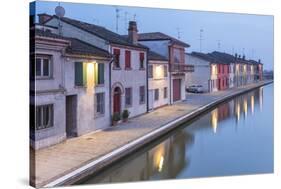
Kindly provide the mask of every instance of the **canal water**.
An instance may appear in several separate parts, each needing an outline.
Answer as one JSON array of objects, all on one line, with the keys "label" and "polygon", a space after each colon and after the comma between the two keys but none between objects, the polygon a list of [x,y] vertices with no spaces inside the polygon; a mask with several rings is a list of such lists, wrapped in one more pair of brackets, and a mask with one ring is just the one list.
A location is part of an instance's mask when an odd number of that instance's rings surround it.
[{"label": "canal water", "polygon": [[273,84],[262,87],[240,96],[222,104],[198,118],[189,122],[150,145],[128,157],[122,160],[98,174],[91,176],[79,184],[111,183],[120,182],[153,180],[174,179],[236,175],[269,173],[273,173]]}]

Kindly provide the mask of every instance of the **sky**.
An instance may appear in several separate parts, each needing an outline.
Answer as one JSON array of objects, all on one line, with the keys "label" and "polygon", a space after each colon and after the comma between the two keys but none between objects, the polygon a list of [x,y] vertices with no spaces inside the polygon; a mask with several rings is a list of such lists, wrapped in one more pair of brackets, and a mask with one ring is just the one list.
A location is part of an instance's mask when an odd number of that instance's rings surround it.
[{"label": "sky", "polygon": [[[273,34],[274,16],[230,13],[224,13],[201,11],[195,11],[168,9],[146,8],[136,7],[116,6],[79,3],[69,3],[63,2],[59,4],[65,8],[65,17],[77,19],[86,22],[100,25],[120,34],[127,34],[128,25],[128,21],[133,20],[137,21],[138,30],[140,33],[151,32],[161,32],[177,38],[189,44],[191,47],[186,49],[187,52],[200,51],[200,40],[201,42],[201,51],[205,53],[216,51],[225,52],[231,54],[245,54],[247,59],[261,60],[264,65],[264,69],[273,70],[274,53],[274,38]],[[55,7],[58,6],[58,2],[36,1],[36,14],[42,13],[55,14]],[[116,29],[117,22],[116,15],[116,9],[119,9],[118,28],[118,32]]]}]

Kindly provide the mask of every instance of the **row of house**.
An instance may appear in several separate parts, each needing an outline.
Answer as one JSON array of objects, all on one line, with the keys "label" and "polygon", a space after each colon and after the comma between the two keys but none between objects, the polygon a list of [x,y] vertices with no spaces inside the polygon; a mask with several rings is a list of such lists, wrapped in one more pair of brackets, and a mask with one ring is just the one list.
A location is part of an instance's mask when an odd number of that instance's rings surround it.
[{"label": "row of house", "polygon": [[35,149],[43,148],[60,142],[70,137],[76,137],[92,131],[108,128],[111,124],[113,114],[120,114],[125,110],[130,111],[130,117],[138,116],[157,108],[177,102],[185,99],[185,79],[187,72],[193,72],[193,66],[185,64],[185,50],[190,45],[160,32],[148,33],[138,33],[136,21],[129,21],[128,35],[122,36],[103,27],[96,25],[65,17],[59,17],[55,15],[39,14],[39,23],[34,22],[35,18],[31,16],[30,47],[30,94],[31,128],[30,132],[31,146]]},{"label": "row of house", "polygon": [[240,86],[256,82],[262,80],[263,70],[263,65],[260,60],[258,62],[253,60],[246,60],[245,56],[241,56],[236,54],[234,56],[226,53],[215,51],[211,53],[206,53],[194,52],[185,54],[186,58],[185,57],[186,63],[194,66],[194,72],[186,75],[186,87],[193,85],[202,85],[205,92],[212,92]]},{"label": "row of house", "polygon": [[120,35],[100,26],[65,17],[59,17],[55,15],[39,14],[39,23],[34,22],[35,18],[31,16],[30,45],[30,102],[31,128],[30,132],[31,146],[35,149],[43,148],[60,142],[68,138],[80,136],[89,132],[105,129],[111,126],[113,114],[121,114],[125,110],[130,111],[130,117],[139,116],[160,107],[172,104],[186,99],[185,87],[196,83],[203,85],[206,91],[211,92],[245,84],[261,79],[262,63],[218,52],[206,54],[195,52],[187,54],[187,49],[190,45],[173,37],[160,32],[144,33],[139,33],[136,21],[129,21],[128,35]]}]

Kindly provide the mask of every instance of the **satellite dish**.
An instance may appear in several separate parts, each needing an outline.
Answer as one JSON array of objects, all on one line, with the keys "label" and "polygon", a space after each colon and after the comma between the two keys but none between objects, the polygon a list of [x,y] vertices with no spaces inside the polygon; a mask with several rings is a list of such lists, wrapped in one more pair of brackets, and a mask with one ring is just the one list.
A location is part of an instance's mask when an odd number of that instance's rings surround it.
[{"label": "satellite dish", "polygon": [[59,18],[64,16],[65,14],[65,9],[61,6],[57,6],[55,9],[56,16],[60,17]]}]

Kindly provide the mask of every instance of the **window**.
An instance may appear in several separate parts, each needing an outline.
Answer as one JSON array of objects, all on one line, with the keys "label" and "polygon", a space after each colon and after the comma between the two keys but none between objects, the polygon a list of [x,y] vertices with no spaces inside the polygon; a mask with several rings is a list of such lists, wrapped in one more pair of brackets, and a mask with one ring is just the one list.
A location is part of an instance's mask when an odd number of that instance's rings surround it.
[{"label": "window", "polygon": [[114,49],[114,53],[113,51],[114,55],[114,67],[116,68],[120,68],[120,49]]},{"label": "window", "polygon": [[75,86],[86,86],[87,82],[87,74],[86,65],[87,67],[86,63],[80,62],[75,62]]},{"label": "window", "polygon": [[96,104],[95,108],[96,106],[95,110],[97,111],[94,111],[98,114],[104,114],[105,110],[105,99],[104,95],[105,97],[104,93],[96,93],[95,98],[96,96],[95,101],[95,106]]},{"label": "window", "polygon": [[155,89],[154,92],[154,100],[157,101],[159,100],[159,89]]},{"label": "window", "polygon": [[140,86],[139,90],[140,98],[140,104],[146,103],[145,102],[145,86]]},{"label": "window", "polygon": [[140,58],[139,56],[140,60],[140,69],[144,69],[144,53],[140,53]]},{"label": "window", "polygon": [[51,56],[42,56],[40,55],[36,57],[35,64],[36,69],[35,67],[35,71],[37,79],[38,78],[50,78],[51,76]]},{"label": "window", "polygon": [[125,88],[125,105],[127,106],[131,106],[132,104],[132,88]]},{"label": "window", "polygon": [[98,72],[97,77],[97,84],[99,85],[104,84],[104,73],[105,71],[104,66],[106,66],[102,63],[99,63],[98,65],[98,69],[97,74]]},{"label": "window", "polygon": [[131,69],[131,51],[127,50],[125,52],[125,69]]},{"label": "window", "polygon": [[164,87],[164,99],[168,98],[167,97],[167,87]]},{"label": "window", "polygon": [[36,106],[36,130],[38,130],[51,127],[53,126],[53,105],[51,104],[46,105]]},{"label": "window", "polygon": [[164,77],[167,77],[168,76],[168,72],[167,65],[164,65]]},{"label": "window", "polygon": [[148,78],[153,78],[153,65],[149,65],[148,68]]}]

